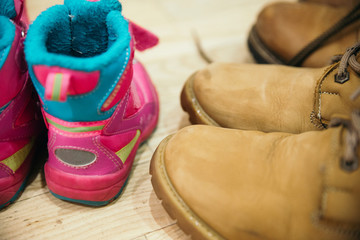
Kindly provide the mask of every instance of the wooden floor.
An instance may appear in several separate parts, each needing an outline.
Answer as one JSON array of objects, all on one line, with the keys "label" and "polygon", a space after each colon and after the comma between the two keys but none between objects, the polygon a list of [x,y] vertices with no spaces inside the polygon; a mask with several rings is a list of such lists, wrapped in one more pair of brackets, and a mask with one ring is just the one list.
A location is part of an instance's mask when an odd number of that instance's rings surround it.
[{"label": "wooden floor", "polygon": [[[128,184],[119,199],[107,206],[99,208],[95,208],[73,204],[57,199],[49,193],[40,164],[39,170],[35,172],[29,184],[22,195],[14,204],[0,212],[0,240],[29,239],[131,239],[141,240],[189,239],[178,227],[175,221],[168,216],[154,192],[150,181],[149,164],[152,154],[161,140],[168,135],[189,124],[187,115],[182,111],[179,101],[179,97],[182,86],[187,77],[198,69],[204,67],[207,63],[198,55],[191,32],[196,32],[202,42],[203,47],[212,58],[217,61],[236,62],[253,62],[246,45],[247,34],[258,13],[270,0],[123,0],[123,13],[126,17],[147,28],[159,36],[160,44],[155,48],[143,53],[137,53],[136,57],[144,63],[156,86],[160,97],[161,104],[160,119],[156,130],[149,140],[139,148]],[[51,5],[63,2],[52,0],[28,0],[28,9],[29,15],[32,20],[42,11]],[[45,149],[41,155],[46,158]]]}]

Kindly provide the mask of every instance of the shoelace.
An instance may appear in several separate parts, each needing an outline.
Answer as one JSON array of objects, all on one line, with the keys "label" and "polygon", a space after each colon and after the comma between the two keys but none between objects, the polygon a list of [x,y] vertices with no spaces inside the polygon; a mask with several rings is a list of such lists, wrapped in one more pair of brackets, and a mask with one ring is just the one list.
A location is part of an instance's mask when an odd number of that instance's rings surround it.
[{"label": "shoelace", "polygon": [[307,57],[311,55],[314,51],[321,47],[325,42],[337,33],[346,27],[359,20],[360,18],[360,4],[357,4],[347,15],[342,18],[325,32],[311,42],[306,46],[294,57],[287,63],[287,65],[294,66],[300,66],[304,62]]},{"label": "shoelace", "polygon": [[[333,118],[330,123],[330,127],[338,126],[342,125],[348,130],[346,136],[345,141],[346,141],[345,145],[346,145],[344,154],[341,160],[340,166],[344,171],[351,172],[357,170],[359,166],[359,160],[357,156],[358,148],[360,141],[360,110],[354,110],[351,115],[351,119]],[[353,101],[360,96],[360,88],[358,88],[351,97]]]},{"label": "shoelace", "polygon": [[335,82],[340,83],[344,83],[349,80],[349,71],[348,73],[347,68],[350,64],[350,66],[356,73],[360,73],[360,64],[356,59],[356,54],[359,52],[360,48],[360,41],[353,46],[347,49],[345,53],[341,56],[335,56],[334,61],[335,62],[339,60],[340,59],[339,67],[338,68],[338,72],[335,76]]}]

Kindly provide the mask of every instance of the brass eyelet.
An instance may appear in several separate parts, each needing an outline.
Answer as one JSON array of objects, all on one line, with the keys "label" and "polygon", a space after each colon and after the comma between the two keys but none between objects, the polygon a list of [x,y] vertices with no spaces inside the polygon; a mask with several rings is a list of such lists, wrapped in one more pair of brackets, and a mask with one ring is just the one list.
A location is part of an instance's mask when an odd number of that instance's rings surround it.
[{"label": "brass eyelet", "polygon": [[343,74],[339,75],[340,74],[335,74],[334,79],[335,77],[335,82],[342,84],[348,81],[349,79],[349,72],[345,70]]}]

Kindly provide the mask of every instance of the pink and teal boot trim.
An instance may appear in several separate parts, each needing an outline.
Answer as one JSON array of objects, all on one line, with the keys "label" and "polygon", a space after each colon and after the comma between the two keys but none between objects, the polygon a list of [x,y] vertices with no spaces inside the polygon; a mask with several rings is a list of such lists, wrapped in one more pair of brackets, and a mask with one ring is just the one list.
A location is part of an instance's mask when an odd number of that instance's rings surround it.
[{"label": "pink and teal boot trim", "polygon": [[64,5],[57,5],[43,12],[30,27],[25,46],[25,51],[31,77],[42,103],[43,115],[49,131],[48,135],[49,139],[48,146],[49,158],[45,165],[45,175],[48,187],[53,195],[61,199],[88,205],[99,206],[106,205],[120,195],[129,175],[139,144],[147,139],[157,124],[159,109],[158,97],[155,88],[141,63],[134,60],[134,49],[144,50],[157,44],[157,37],[125,19],[121,14],[121,4],[116,0],[87,1],[83,0],[65,0]]},{"label": "pink and teal boot trim", "polygon": [[6,1],[4,0],[0,2],[0,81],[1,85],[0,92],[0,189],[0,209],[4,208],[17,199],[26,186],[26,180],[30,172],[32,163],[32,158],[35,147],[35,140],[42,130],[41,115],[37,108],[34,91],[29,78],[23,52],[23,45],[24,35],[26,31],[25,25],[20,24],[20,14],[22,6],[22,1]]}]

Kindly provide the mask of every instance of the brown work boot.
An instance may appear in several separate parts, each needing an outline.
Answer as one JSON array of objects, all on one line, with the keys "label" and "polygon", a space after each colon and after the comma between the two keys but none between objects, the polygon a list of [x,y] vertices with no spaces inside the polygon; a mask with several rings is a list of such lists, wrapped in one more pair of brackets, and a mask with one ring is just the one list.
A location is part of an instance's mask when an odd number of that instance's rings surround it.
[{"label": "brown work boot", "polygon": [[326,4],[334,6],[340,6],[340,7],[344,6],[349,7],[353,7],[360,3],[360,1],[358,0],[300,0],[300,2],[311,2],[321,4]]},{"label": "brown work boot", "polygon": [[185,84],[181,96],[181,102],[183,109],[189,113],[191,122],[238,129],[255,130],[270,132],[278,131],[283,132],[298,133],[313,130],[321,130],[327,127],[333,114],[349,115],[354,109],[360,108],[360,99],[350,102],[350,96],[353,91],[360,87],[360,68],[355,56],[360,49],[360,43],[346,52],[339,62],[324,68],[299,68],[286,66],[272,65],[240,64],[225,64],[217,63],[209,65],[204,69],[193,74]]},{"label": "brown work boot", "polygon": [[258,63],[262,63],[281,64],[294,66],[313,67],[322,67],[327,65],[331,62],[332,56],[344,52],[347,47],[352,45],[360,40],[359,32],[360,26],[360,5],[357,5],[350,10],[348,6],[336,7],[325,4],[321,4],[309,2],[297,2],[293,3],[285,2],[283,3],[275,3],[264,8],[259,15],[257,21],[251,31],[248,40],[249,49]]},{"label": "brown work boot", "polygon": [[172,218],[176,218],[178,225],[195,239],[229,239],[326,240],[335,240],[360,239],[360,172],[358,168],[359,150],[360,117],[358,111],[353,119],[356,123],[339,119],[334,124],[339,126],[320,131],[312,131],[296,135],[287,133],[268,133],[220,128],[212,126],[198,125],[187,127],[162,141],[151,160],[150,171],[155,192]]}]

